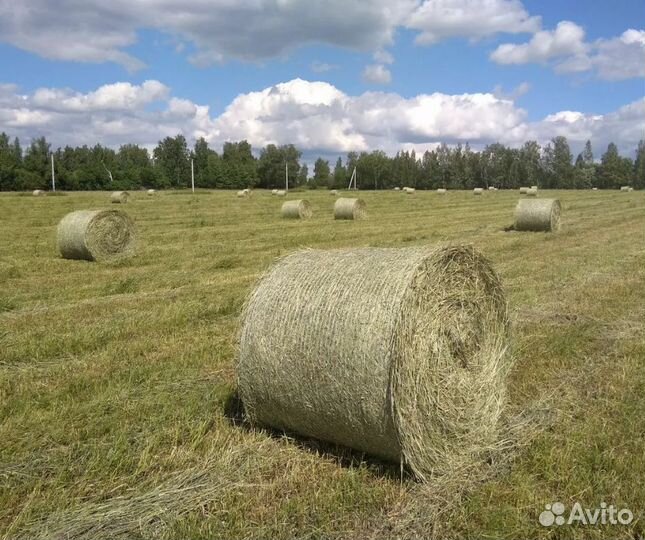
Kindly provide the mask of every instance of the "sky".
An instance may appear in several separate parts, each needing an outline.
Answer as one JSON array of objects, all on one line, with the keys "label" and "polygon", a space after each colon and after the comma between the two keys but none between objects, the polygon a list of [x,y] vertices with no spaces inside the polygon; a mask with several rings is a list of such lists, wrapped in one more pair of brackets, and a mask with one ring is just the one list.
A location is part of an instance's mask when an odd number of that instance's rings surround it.
[{"label": "sky", "polygon": [[516,147],[531,139],[544,144],[557,135],[565,135],[576,154],[590,138],[597,159],[613,141],[624,155],[633,156],[639,140],[645,138],[645,5],[642,0],[587,1],[558,0],[241,0],[77,0],[0,0],[0,130],[24,141],[43,135],[55,146],[101,143],[115,148],[131,142],[152,149],[162,138],[182,133],[190,143],[203,136],[216,151],[227,141],[248,140],[257,151],[268,144],[295,144],[307,158],[376,150],[393,154],[403,149],[421,152],[441,144],[469,143],[475,150],[496,142]]}]

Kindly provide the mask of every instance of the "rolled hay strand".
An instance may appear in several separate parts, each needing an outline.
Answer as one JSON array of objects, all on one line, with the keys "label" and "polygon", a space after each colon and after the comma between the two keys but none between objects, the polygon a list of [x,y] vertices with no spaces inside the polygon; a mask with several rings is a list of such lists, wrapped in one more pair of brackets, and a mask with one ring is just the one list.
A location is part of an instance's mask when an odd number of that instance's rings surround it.
[{"label": "rolled hay strand", "polygon": [[494,443],[506,393],[505,379],[511,363],[507,353],[508,315],[504,291],[490,263],[469,245],[432,248],[371,248],[325,251],[310,250],[298,252],[279,261],[261,280],[247,302],[243,316],[237,373],[240,394],[250,421],[337,443],[406,465],[422,480],[433,474],[447,473],[472,460],[482,451]]},{"label": "rolled hay strand", "polygon": [[525,194],[528,196],[530,196],[537,197],[538,193],[538,190],[533,188],[531,188],[527,190]]},{"label": "rolled hay strand", "polygon": [[286,190],[277,190],[276,195],[277,196],[281,197],[285,197],[287,194]]},{"label": "rolled hay strand", "polygon": [[354,198],[338,198],[334,205],[334,219],[339,220],[357,220],[367,218],[365,207],[366,209],[366,204],[362,199]]},{"label": "rolled hay strand", "polygon": [[307,219],[311,218],[313,214],[311,204],[306,200],[293,200],[284,202],[281,208],[281,214],[283,218],[294,219]]},{"label": "rolled hay strand", "polygon": [[248,193],[246,191],[242,190],[238,191],[237,190],[236,196],[239,198],[244,198],[248,197]]},{"label": "rolled hay strand", "polygon": [[447,193],[447,189],[443,188],[438,188],[437,191],[438,194],[445,194]]},{"label": "rolled hay strand", "polygon": [[519,190],[520,194],[526,194],[526,192],[531,188],[527,187],[520,187]]},{"label": "rolled hay strand", "polygon": [[482,195],[484,192],[483,188],[474,188],[473,190],[473,194],[476,195]]},{"label": "rolled hay strand", "polygon": [[561,206],[559,200],[555,199],[520,199],[515,209],[515,222],[514,229],[520,231],[556,231],[560,229],[561,221]]},{"label": "rolled hay strand", "polygon": [[38,189],[34,190],[33,189],[32,195],[35,196],[45,196],[46,194],[46,192],[42,190]]},{"label": "rolled hay strand", "polygon": [[98,261],[131,255],[134,251],[136,233],[134,223],[126,213],[118,210],[80,210],[68,214],[58,223],[57,236],[59,251],[64,259],[78,259],[94,261]]},{"label": "rolled hay strand", "polygon": [[149,196],[153,196],[156,195],[156,190],[154,189],[148,189],[147,191],[147,195]]},{"label": "rolled hay strand", "polygon": [[127,202],[129,197],[129,193],[125,191],[116,191],[112,193],[110,197],[111,203],[122,204],[128,203]]}]

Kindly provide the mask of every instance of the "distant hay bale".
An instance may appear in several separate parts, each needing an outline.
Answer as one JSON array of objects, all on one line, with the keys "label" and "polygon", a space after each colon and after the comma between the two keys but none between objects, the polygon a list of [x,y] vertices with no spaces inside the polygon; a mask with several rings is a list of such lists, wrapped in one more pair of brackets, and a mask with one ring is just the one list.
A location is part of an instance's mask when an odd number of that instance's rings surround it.
[{"label": "distant hay bale", "polygon": [[520,194],[526,194],[526,192],[531,188],[527,187],[520,187],[519,190]]},{"label": "distant hay bale", "polygon": [[405,192],[408,194],[415,194],[416,190],[415,188],[407,188]]},{"label": "distant hay bale", "polygon": [[596,187],[592,187],[592,189],[591,187],[592,191],[596,191],[599,189]]},{"label": "distant hay bale", "polygon": [[561,213],[561,206],[559,200],[555,199],[520,199],[515,209],[515,222],[514,229],[520,231],[556,231],[560,229]]},{"label": "distant hay bale", "polygon": [[147,191],[147,195],[150,196],[154,196],[156,194],[156,190],[154,189],[148,189]]},{"label": "distant hay bale", "polygon": [[538,191],[536,190],[538,190],[538,186],[537,185],[533,185],[532,187],[531,185],[531,189]]},{"label": "distant hay bale", "polygon": [[438,194],[445,194],[447,193],[447,189],[443,188],[439,188],[436,190]]},{"label": "distant hay bale", "polygon": [[533,188],[531,188],[527,190],[525,194],[528,196],[531,196],[536,197],[538,194],[538,190]]},{"label": "distant hay bale", "polygon": [[490,263],[470,246],[442,246],[434,248],[311,250],[298,252],[279,260],[259,282],[245,305],[236,370],[239,390],[248,418],[253,422],[340,444],[407,466],[420,480],[452,471],[479,458],[495,441],[506,395],[506,376],[510,368],[508,349],[508,312],[503,288]]},{"label": "distant hay bale", "polygon": [[311,204],[307,200],[301,199],[303,200],[292,200],[284,202],[281,208],[281,214],[283,218],[294,219],[307,219],[311,218],[313,214]]},{"label": "distant hay bale", "polygon": [[355,220],[364,219],[366,216],[365,203],[362,199],[354,198],[338,198],[334,205],[334,219],[339,220]]},{"label": "distant hay bale", "polygon": [[278,191],[277,189],[272,189],[271,192],[272,195],[276,195]]},{"label": "distant hay bale", "polygon": [[124,204],[128,202],[129,194],[127,191],[116,191],[112,193],[110,197],[111,203],[122,204]]},{"label": "distant hay bale", "polygon": [[276,195],[277,196],[281,197],[285,197],[287,194],[286,190],[277,190]]},{"label": "distant hay bale", "polygon": [[394,189],[393,187],[394,191],[399,191],[402,189],[399,187],[394,187]]},{"label": "distant hay bale", "polygon": [[624,192],[628,192],[633,191],[633,188],[630,186],[622,186],[620,189],[620,191]]},{"label": "distant hay bale", "polygon": [[135,243],[135,227],[133,222],[127,214],[119,210],[82,210],[69,213],[60,221],[57,230],[57,238],[59,250],[63,258],[97,261],[126,256],[133,254]]},{"label": "distant hay bale", "polygon": [[42,190],[38,189],[34,190],[33,189],[32,195],[35,196],[45,196],[46,194],[46,192]]},{"label": "distant hay bale", "polygon": [[473,190],[473,194],[476,195],[483,195],[484,191],[483,188],[474,188]]},{"label": "distant hay bale", "polygon": [[338,195],[339,191],[335,189],[331,189],[333,190],[330,190],[329,194],[334,196]]},{"label": "distant hay bale", "polygon": [[239,190],[238,192],[237,190],[236,196],[239,198],[245,198],[249,196],[247,191],[243,190]]}]

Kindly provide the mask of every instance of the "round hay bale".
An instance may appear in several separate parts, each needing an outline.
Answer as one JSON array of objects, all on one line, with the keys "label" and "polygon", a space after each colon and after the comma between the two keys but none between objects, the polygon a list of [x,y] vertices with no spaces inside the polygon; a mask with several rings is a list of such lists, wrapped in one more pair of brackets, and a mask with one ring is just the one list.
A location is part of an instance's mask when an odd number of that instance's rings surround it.
[{"label": "round hay bale", "polygon": [[561,211],[561,206],[559,200],[555,199],[520,199],[515,209],[515,222],[514,229],[520,231],[556,231],[560,229]]},{"label": "round hay bale", "polygon": [[525,187],[520,187],[519,190],[520,194],[526,194],[526,192],[531,188]]},{"label": "round hay bale", "polygon": [[236,375],[240,394],[250,421],[343,445],[407,465],[419,479],[447,472],[471,461],[494,442],[506,393],[505,378],[509,369],[507,304],[501,284],[490,263],[470,246],[390,249],[376,248],[325,251],[311,250],[297,252],[279,261],[261,280],[245,305]]},{"label": "round hay bale", "polygon": [[339,193],[339,191],[335,189],[333,189],[329,191],[330,195],[337,196]]},{"label": "round hay bale", "polygon": [[97,261],[126,256],[133,253],[135,245],[135,227],[133,222],[127,214],[118,210],[82,210],[69,213],[59,222],[57,230],[57,238],[59,250],[64,259],[79,259]]},{"label": "round hay bale", "polygon": [[38,189],[34,190],[33,189],[32,195],[35,196],[45,196],[46,194],[46,192],[42,190]]},{"label": "round hay bale", "polygon": [[366,213],[365,209],[366,205],[362,199],[354,198],[338,198],[334,205],[334,219],[339,220],[354,220],[363,219],[366,217]]},{"label": "round hay bale", "polygon": [[307,219],[311,218],[313,214],[311,204],[306,200],[290,200],[282,204],[281,211],[282,218],[297,219]]},{"label": "round hay bale", "polygon": [[592,189],[591,187],[592,191],[596,191],[599,189],[597,187],[593,187]]},{"label": "round hay bale", "polygon": [[123,204],[127,203],[129,197],[129,193],[125,191],[116,191],[112,193],[110,197],[111,203],[119,204]]},{"label": "round hay bale", "polygon": [[285,197],[287,194],[286,190],[277,190],[276,195],[277,196],[281,197]]},{"label": "round hay bale", "polygon": [[399,191],[402,189],[399,187],[394,187],[394,189],[393,187],[394,191]]},{"label": "round hay bale", "polygon": [[525,194],[528,196],[530,196],[537,197],[538,193],[538,190],[533,188],[531,188],[527,190]]},{"label": "round hay bale", "polygon": [[272,195],[276,195],[278,191],[277,189],[272,189],[271,192]]},{"label": "round hay bale", "polygon": [[154,196],[156,194],[156,190],[154,189],[148,189],[147,191],[147,195],[150,196]]},{"label": "round hay bale", "polygon": [[439,188],[436,190],[438,194],[445,194],[447,193],[447,189],[443,188]]},{"label": "round hay bale", "polygon": [[239,198],[244,198],[248,197],[248,192],[247,192],[243,190],[239,190],[241,191],[237,191],[236,196]]},{"label": "round hay bale", "polygon": [[538,190],[538,186],[537,185],[533,185],[532,187],[531,185],[531,189],[538,191],[536,190]]},{"label": "round hay bale", "polygon": [[473,190],[473,194],[476,195],[482,195],[484,191],[483,188],[474,188]]},{"label": "round hay bale", "polygon": [[630,186],[622,186],[620,189],[620,191],[627,192],[633,191],[633,188]]},{"label": "round hay bale", "polygon": [[416,189],[414,188],[407,188],[405,192],[408,194],[414,194],[416,191]]}]

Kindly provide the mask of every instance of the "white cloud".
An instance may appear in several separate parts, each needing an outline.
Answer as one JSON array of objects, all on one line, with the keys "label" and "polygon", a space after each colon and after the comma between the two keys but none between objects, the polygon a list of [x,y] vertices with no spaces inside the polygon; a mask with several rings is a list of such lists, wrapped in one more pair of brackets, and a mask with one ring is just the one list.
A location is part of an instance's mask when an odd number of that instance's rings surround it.
[{"label": "white cloud", "polygon": [[334,64],[330,64],[325,62],[315,61],[310,65],[311,72],[312,71],[315,73],[324,73],[338,68],[338,66]]},{"label": "white cloud", "polygon": [[442,143],[470,142],[476,148],[496,141],[515,146],[533,138],[543,144],[556,135],[566,135],[575,153],[590,138],[598,153],[612,140],[624,152],[631,153],[642,136],[642,120],[645,116],[645,98],[626,105],[614,112],[602,115],[571,111],[555,112],[538,122],[528,122],[524,111],[509,99],[489,93],[452,95],[436,93],[405,98],[395,93],[369,92],[356,96],[347,95],[328,83],[296,79],[255,92],[241,94],[232,101],[220,116],[213,117],[208,107],[171,95],[167,87],[156,80],[139,85],[110,84],[85,94],[64,89],[48,88],[24,96],[14,85],[0,85],[0,130],[23,139],[44,135],[56,146],[102,143],[114,147],[131,142],[150,148],[165,136],[183,133],[190,141],[203,136],[216,148],[228,140],[246,139],[257,149],[269,144],[295,144],[308,155],[332,155],[349,151],[368,151],[380,149],[392,154],[402,148],[422,151]]},{"label": "white cloud", "polygon": [[540,31],[534,34],[530,41],[522,44],[502,44],[491,53],[490,58],[500,64],[516,64],[539,63],[547,64],[552,61],[556,71],[562,73],[584,72],[593,70],[599,78],[607,80],[619,80],[637,77],[645,77],[645,31],[632,29],[625,31],[621,36],[609,39],[600,39],[592,43],[586,42],[584,29],[571,21],[561,21],[553,31]]},{"label": "white cloud", "polygon": [[530,16],[519,0],[425,0],[409,17],[405,23],[408,28],[420,31],[415,41],[420,44],[432,44],[446,38],[455,37],[464,37],[474,39],[479,39],[499,33],[521,33],[534,32],[539,29],[541,21],[540,17]]},{"label": "white cloud", "polygon": [[500,99],[506,99],[514,101],[529,92],[531,88],[531,84],[527,81],[523,81],[509,92],[505,92],[501,85],[496,85],[493,91],[494,96]]},{"label": "white cloud", "polygon": [[392,54],[387,51],[383,50],[377,50],[373,55],[375,62],[382,64],[391,64],[394,62],[394,58]]},{"label": "white cloud", "polygon": [[368,83],[385,85],[391,83],[391,73],[388,68],[383,65],[379,64],[373,64],[365,67],[362,73],[363,80]]}]

